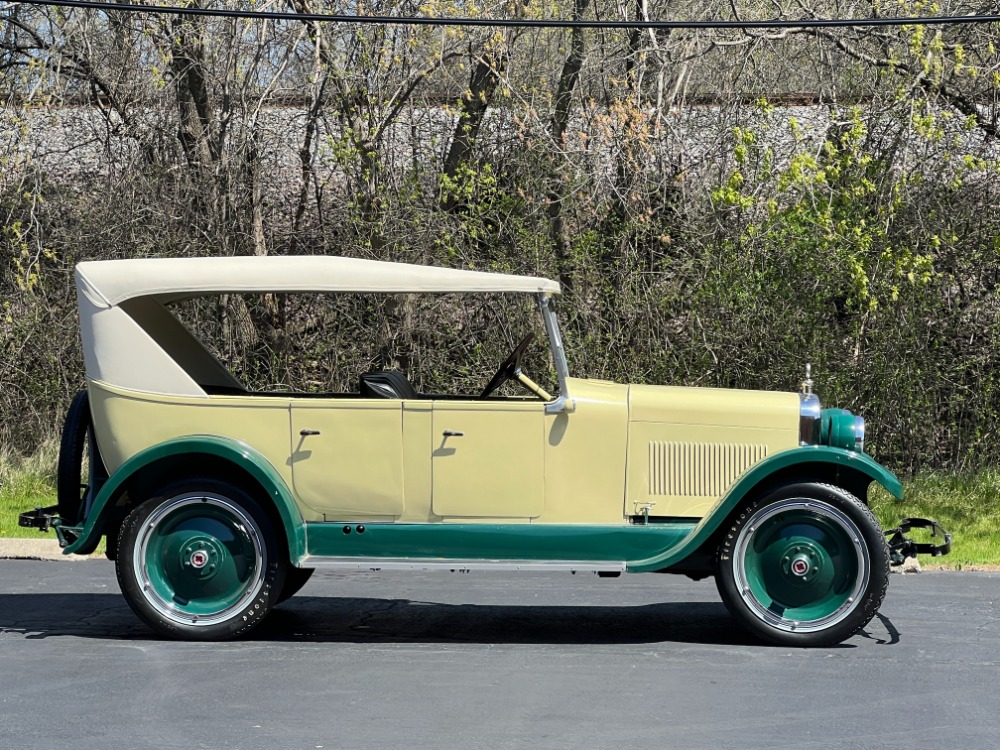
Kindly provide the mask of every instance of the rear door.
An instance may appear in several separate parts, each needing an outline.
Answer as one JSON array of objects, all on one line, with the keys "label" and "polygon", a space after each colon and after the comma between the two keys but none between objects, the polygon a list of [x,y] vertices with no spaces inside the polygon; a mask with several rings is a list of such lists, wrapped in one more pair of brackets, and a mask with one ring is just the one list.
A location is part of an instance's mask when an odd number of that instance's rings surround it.
[{"label": "rear door", "polygon": [[385,399],[323,398],[293,400],[291,410],[292,452],[290,457],[294,490],[299,500],[324,516],[327,521],[365,519],[392,520],[402,514],[404,507],[403,478],[402,401]]}]

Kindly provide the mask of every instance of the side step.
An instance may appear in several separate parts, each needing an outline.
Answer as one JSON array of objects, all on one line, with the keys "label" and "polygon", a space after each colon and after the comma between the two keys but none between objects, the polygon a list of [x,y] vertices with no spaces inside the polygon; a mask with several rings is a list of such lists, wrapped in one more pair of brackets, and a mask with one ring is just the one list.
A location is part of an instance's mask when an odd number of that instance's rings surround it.
[{"label": "side step", "polygon": [[441,559],[330,557],[308,556],[297,565],[304,568],[331,568],[369,570],[415,570],[465,572],[476,570],[522,571],[544,571],[619,573],[626,571],[625,561],[555,561]]}]

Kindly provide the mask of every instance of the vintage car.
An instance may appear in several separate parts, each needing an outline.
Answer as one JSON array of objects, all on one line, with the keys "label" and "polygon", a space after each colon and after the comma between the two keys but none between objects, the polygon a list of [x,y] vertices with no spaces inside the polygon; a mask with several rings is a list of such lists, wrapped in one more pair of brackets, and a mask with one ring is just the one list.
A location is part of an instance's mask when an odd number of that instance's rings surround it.
[{"label": "vintage car", "polygon": [[[277,605],[298,591],[315,568],[596,572],[603,577],[642,572],[679,573],[698,578],[714,575],[721,597],[736,620],[765,641],[796,646],[836,644],[865,628],[884,600],[892,558],[922,550],[941,555],[949,545],[916,545],[897,530],[889,541],[866,503],[873,481],[901,499],[899,479],[864,453],[864,421],[844,410],[822,409],[808,382],[800,393],[621,384],[571,377],[553,305],[560,284],[547,279],[336,257],[227,257],[186,259],[139,259],[80,263],[76,278],[87,382],[69,410],[61,443],[59,505],[22,514],[22,525],[55,529],[66,553],[92,553],[104,537],[126,600],[141,620],[165,636],[207,640],[232,638],[253,628]],[[535,299],[557,385],[551,395],[521,368],[531,336],[517,344],[474,395],[420,393],[398,368],[360,374],[355,393],[251,392],[170,310],[177,300],[265,292],[271,294],[515,294]],[[506,397],[496,392],[508,380],[521,389]],[[89,471],[81,489],[81,457],[89,452]]]}]

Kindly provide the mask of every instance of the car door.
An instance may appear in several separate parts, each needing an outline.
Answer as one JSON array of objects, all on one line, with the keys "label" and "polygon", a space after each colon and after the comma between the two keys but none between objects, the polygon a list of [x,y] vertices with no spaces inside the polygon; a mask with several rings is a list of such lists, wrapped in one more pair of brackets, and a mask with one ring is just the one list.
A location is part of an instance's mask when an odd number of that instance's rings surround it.
[{"label": "car door", "polygon": [[300,501],[323,515],[327,521],[365,519],[391,520],[402,514],[404,507],[403,476],[402,401],[392,399],[321,398],[293,400],[291,410],[291,462],[294,491]]},{"label": "car door", "polygon": [[544,507],[544,404],[537,401],[497,400],[442,400],[434,402],[432,420],[432,509],[434,514],[446,518],[509,518],[528,519],[540,516]]}]

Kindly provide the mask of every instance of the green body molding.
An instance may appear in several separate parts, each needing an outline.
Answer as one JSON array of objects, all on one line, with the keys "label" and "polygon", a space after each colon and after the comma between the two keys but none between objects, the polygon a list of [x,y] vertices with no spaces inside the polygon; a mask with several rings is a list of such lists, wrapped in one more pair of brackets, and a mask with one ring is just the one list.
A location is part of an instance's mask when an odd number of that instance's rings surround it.
[{"label": "green body molding", "polygon": [[94,551],[100,539],[105,522],[112,508],[109,502],[135,473],[158,460],[178,455],[211,456],[230,461],[250,474],[268,494],[280,514],[292,562],[298,562],[305,554],[305,533],[301,515],[283,479],[265,458],[244,443],[215,436],[191,436],[167,441],[138,453],[125,462],[103,485],[82,528],[71,527],[67,530],[79,534],[78,538],[63,550],[64,554]]},{"label": "green body molding", "polygon": [[644,525],[618,524],[518,524],[474,523],[351,524],[307,523],[308,550],[310,555],[320,557],[397,558],[422,559],[622,562],[654,555],[677,545],[691,533],[697,523],[693,520]]}]

